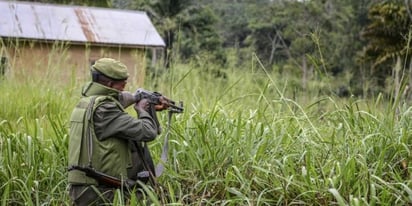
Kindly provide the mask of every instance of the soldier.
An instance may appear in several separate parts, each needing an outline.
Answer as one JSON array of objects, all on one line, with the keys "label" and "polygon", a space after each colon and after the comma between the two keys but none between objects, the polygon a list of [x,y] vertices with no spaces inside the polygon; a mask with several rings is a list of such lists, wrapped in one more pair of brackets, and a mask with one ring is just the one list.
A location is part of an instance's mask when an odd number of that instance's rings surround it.
[{"label": "soldier", "polygon": [[[119,61],[109,58],[102,58],[93,63],[91,71],[92,81],[85,85],[82,91],[82,97],[72,113],[70,120],[70,133],[68,157],[69,170],[68,175],[68,181],[70,186],[69,194],[74,205],[98,205],[112,202],[117,187],[100,180],[88,174],[83,170],[77,168],[81,167],[91,169],[106,175],[114,177],[120,180],[126,180],[134,182],[139,181],[147,183],[155,176],[154,165],[146,143],[154,140],[160,132],[155,112],[149,112],[149,103],[147,99],[142,99],[134,105],[138,118],[132,116],[125,112],[123,106],[119,101],[119,93],[124,90],[129,75],[126,66]],[[161,105],[156,105],[156,110],[166,109],[167,105],[162,103]],[[126,193],[124,197],[130,197],[130,193]]]}]

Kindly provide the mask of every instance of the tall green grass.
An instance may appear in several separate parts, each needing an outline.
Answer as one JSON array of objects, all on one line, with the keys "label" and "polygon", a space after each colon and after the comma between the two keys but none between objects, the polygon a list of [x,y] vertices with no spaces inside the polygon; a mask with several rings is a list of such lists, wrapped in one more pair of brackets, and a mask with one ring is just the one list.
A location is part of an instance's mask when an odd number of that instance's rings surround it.
[{"label": "tall green grass", "polygon": [[[311,82],[307,90],[297,89],[290,85],[297,79],[268,71],[254,59],[249,68],[230,68],[223,70],[227,74],[227,78],[219,78],[203,70],[214,65],[193,64],[183,65],[177,64],[152,79],[146,79],[145,88],[159,91],[173,99],[185,101],[185,113],[173,116],[170,134],[170,150],[165,172],[158,180],[162,190],[148,190],[147,198],[155,204],[178,205],[406,205],[412,203],[412,194],[409,168],[412,125],[410,108],[406,105],[397,106],[397,114],[390,103],[380,98],[366,100],[355,97],[339,98],[330,93],[319,92],[318,82]],[[1,97],[0,102],[0,192],[2,205],[69,205],[66,182],[67,166],[68,117],[79,96],[79,92],[83,82],[70,81],[65,85],[53,87],[47,82],[34,80],[23,81],[5,80],[0,83]],[[151,146],[154,158],[159,162],[165,131]],[[159,113],[162,125],[166,131],[167,113]],[[131,82],[127,88],[133,92],[138,85]],[[139,204],[139,200],[132,199],[132,205]],[[119,198],[115,205],[123,205]]]}]

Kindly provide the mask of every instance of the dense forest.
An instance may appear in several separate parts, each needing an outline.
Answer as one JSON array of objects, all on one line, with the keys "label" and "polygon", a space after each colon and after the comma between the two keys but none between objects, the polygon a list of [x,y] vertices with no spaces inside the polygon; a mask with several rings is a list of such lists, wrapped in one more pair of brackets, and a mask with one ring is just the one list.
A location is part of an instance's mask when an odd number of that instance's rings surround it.
[{"label": "dense forest", "polygon": [[[381,93],[394,97],[412,83],[412,66],[410,62],[410,50],[412,11],[412,1],[408,0],[246,0],[111,0],[104,1],[80,0],[39,0],[39,2],[112,8],[146,11],[167,44],[165,67],[169,67],[173,61],[188,62],[198,61],[200,66],[209,61],[218,64],[217,76],[224,76],[224,69],[230,66],[240,69],[250,64],[251,56],[256,56],[267,69],[281,74],[293,75],[300,80],[296,85],[297,89],[304,90],[308,80],[322,81],[323,76],[331,77],[336,84],[332,92],[341,96],[352,95],[368,97]],[[207,65],[201,68],[208,70]]]}]

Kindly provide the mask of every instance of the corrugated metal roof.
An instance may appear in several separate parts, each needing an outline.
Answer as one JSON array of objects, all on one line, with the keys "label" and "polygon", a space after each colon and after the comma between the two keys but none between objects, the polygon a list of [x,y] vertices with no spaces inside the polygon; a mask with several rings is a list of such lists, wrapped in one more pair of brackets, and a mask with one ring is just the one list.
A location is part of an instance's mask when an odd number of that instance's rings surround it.
[{"label": "corrugated metal roof", "polygon": [[5,37],[14,37],[30,39],[68,41],[78,43],[111,44],[115,45],[132,46],[145,46],[164,47],[165,43],[158,33],[145,12],[136,11],[77,6],[70,6],[10,1],[0,1],[0,36]]}]

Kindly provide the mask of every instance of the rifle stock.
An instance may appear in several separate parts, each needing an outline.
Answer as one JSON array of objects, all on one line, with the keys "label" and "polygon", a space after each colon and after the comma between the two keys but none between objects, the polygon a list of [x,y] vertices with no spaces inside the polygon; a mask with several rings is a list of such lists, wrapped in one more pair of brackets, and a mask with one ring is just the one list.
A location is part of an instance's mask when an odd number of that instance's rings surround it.
[{"label": "rifle stock", "polygon": [[69,171],[74,170],[78,170],[83,172],[87,175],[86,176],[90,177],[94,179],[100,184],[110,187],[117,188],[124,188],[129,189],[135,186],[137,184],[133,181],[128,179],[123,181],[120,179],[106,174],[98,171],[93,168],[89,167],[77,166],[74,165],[69,168]]}]

